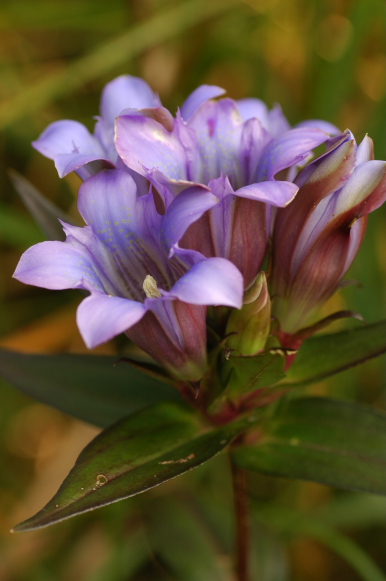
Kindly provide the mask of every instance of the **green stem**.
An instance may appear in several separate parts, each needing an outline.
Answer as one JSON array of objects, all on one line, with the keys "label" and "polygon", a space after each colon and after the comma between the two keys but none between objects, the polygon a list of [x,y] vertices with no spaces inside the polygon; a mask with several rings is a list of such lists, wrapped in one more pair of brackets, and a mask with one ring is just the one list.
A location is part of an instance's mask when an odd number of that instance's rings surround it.
[{"label": "green stem", "polygon": [[250,581],[249,576],[249,560],[250,538],[250,528],[249,505],[247,482],[247,472],[231,461],[231,467],[233,486],[235,513],[235,524],[236,528],[235,543],[235,565],[236,581]]}]

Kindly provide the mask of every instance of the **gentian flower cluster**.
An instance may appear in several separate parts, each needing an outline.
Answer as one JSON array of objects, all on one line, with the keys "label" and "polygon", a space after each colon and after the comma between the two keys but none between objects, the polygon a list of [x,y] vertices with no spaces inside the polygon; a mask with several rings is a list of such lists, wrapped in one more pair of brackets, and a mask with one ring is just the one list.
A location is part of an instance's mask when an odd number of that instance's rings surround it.
[{"label": "gentian flower cluster", "polygon": [[[263,350],[270,332],[272,312],[277,318],[283,345],[291,344],[290,338],[312,319],[316,311],[334,291],[353,260],[364,236],[367,214],[379,206],[385,198],[385,163],[373,160],[371,140],[367,136],[358,147],[350,131],[344,133],[326,121],[310,120],[291,128],[278,105],[270,111],[259,99],[234,100],[222,97],[224,91],[218,87],[203,85],[191,94],[173,118],[144,80],[124,75],[105,86],[94,136],[78,122],[65,120],[50,124],[33,146],[54,161],[61,177],[74,170],[84,182],[79,191],[78,208],[86,224],[83,228],[62,224],[67,237],[66,242],[44,242],[31,248],[22,256],[14,276],[20,281],[51,289],[80,288],[91,293],[79,306],[76,322],[88,347],[92,348],[123,332],[180,381],[198,382],[207,371],[208,320],[215,321],[218,341],[228,336],[228,347],[250,356]],[[326,152],[310,163],[315,148],[326,142]],[[260,271],[265,263],[270,276]]]}]

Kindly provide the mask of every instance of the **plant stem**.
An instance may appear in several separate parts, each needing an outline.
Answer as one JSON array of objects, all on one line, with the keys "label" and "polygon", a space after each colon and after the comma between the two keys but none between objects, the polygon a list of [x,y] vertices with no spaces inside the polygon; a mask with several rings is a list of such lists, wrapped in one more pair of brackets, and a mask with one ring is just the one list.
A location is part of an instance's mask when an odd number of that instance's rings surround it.
[{"label": "plant stem", "polygon": [[237,466],[231,461],[231,467],[233,486],[235,513],[236,536],[235,541],[235,569],[237,581],[249,581],[249,565],[250,533],[249,503],[247,485],[247,474],[245,470]]}]

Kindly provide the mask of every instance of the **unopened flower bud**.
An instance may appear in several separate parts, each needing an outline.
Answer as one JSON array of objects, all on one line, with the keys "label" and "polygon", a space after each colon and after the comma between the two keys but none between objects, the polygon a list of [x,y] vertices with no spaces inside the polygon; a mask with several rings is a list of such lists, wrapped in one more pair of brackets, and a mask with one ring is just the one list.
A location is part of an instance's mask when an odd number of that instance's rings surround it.
[{"label": "unopened flower bud", "polygon": [[364,238],[368,214],[380,206],[385,201],[385,162],[373,160],[372,140],[367,135],[358,147],[351,133],[347,132],[335,142],[327,152],[304,169],[295,181],[301,187],[295,199],[287,208],[277,212],[273,237],[273,261],[272,284],[274,297],[273,309],[283,332],[292,335],[309,323],[316,312],[335,291],[354,259]]},{"label": "unopened flower bud", "polygon": [[244,305],[241,310],[233,310],[229,318],[226,330],[226,334],[231,334],[227,344],[229,348],[237,350],[244,355],[253,355],[265,348],[264,347],[270,330],[271,312],[271,308],[270,299],[268,291],[266,277],[264,272],[260,272],[252,285],[244,294]]}]

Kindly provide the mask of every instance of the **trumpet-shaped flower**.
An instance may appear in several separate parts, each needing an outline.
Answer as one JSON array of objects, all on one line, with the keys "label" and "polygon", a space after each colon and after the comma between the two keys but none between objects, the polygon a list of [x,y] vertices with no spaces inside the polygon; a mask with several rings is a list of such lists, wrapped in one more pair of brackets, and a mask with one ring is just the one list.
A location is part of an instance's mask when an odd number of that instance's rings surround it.
[{"label": "trumpet-shaped flower", "polygon": [[[164,121],[171,117],[170,113],[162,107],[159,97],[152,90],[146,82],[140,78],[128,75],[122,75],[107,84],[103,91],[100,106],[100,115],[97,119],[93,136],[83,124],[72,120],[62,120],[51,123],[33,144],[36,150],[54,161],[60,177],[74,171],[84,180],[105,167],[110,168],[115,167],[120,164],[114,143],[114,125],[115,119],[123,110],[128,109],[134,114],[140,114],[150,116]],[[204,85],[194,92],[186,101],[183,107],[188,114],[207,99],[219,96],[225,91],[218,87]],[[143,185],[143,180],[138,180],[139,184]],[[134,179],[138,178],[137,174],[132,175]]]},{"label": "trumpet-shaped flower", "polygon": [[265,255],[271,222],[271,207],[283,207],[290,203],[298,191],[298,186],[290,181],[279,181],[274,177],[281,172],[304,161],[314,148],[329,139],[329,134],[319,128],[307,126],[286,130],[284,120],[276,138],[272,132],[274,124],[266,122],[267,130],[256,116],[244,121],[237,103],[229,98],[220,101],[206,100],[188,116],[183,108],[171,124],[125,111],[116,119],[116,148],[121,159],[128,168],[148,179],[157,193],[161,211],[165,210],[181,192],[192,187],[206,189],[213,193],[213,206],[180,237],[180,243],[172,239],[166,240],[171,254],[184,254],[186,250],[194,250],[208,257],[223,257],[233,262],[243,274],[247,289],[258,274]]},{"label": "trumpet-shaped flower", "polygon": [[173,229],[173,217],[178,219],[177,228],[186,227],[213,203],[213,194],[207,190],[193,188],[190,192],[191,207],[184,206],[184,197],[177,198],[163,217],[157,212],[152,194],[138,196],[135,182],[127,172],[116,169],[102,171],[87,180],[80,188],[78,207],[87,225],[83,228],[62,224],[67,237],[65,242],[43,242],[32,247],[24,253],[13,276],[22,282],[51,289],[80,288],[91,293],[78,307],[77,323],[87,346],[91,348],[110,339],[120,333],[125,332],[141,347],[179,378],[195,382],[202,376],[206,366],[206,331],[205,318],[207,305],[222,305],[241,308],[243,292],[243,279],[237,268],[230,262],[221,258],[206,259],[197,252],[187,252],[184,257],[166,257],[163,248],[163,231]]},{"label": "trumpet-shaped flower", "polygon": [[[232,314],[229,323],[234,342],[246,352],[255,353],[263,348],[270,324],[270,302],[266,280],[257,277],[266,255],[273,224],[274,208],[279,208],[277,226],[301,187],[324,167],[320,159],[302,171],[294,183],[300,167],[310,159],[314,148],[327,141],[331,148],[323,159],[327,160],[347,142],[346,138],[332,137],[340,131],[325,121],[312,120],[291,128],[278,105],[270,110],[259,99],[215,99],[225,92],[219,87],[203,85],[190,95],[174,118],[147,84],[137,77],[121,76],[107,85],[102,95],[101,110],[93,135],[79,122],[65,120],[52,123],[33,145],[37,150],[54,160],[61,177],[74,170],[85,181],[79,190],[78,208],[86,223],[83,228],[62,224],[67,237],[65,242],[45,242],[31,248],[22,256],[14,276],[23,282],[52,289],[79,288],[91,294],[81,302],[77,315],[78,326],[87,345],[91,348],[123,332],[179,379],[194,381],[200,379],[206,371],[206,306],[242,307],[244,291],[256,292],[256,279],[264,290],[238,315]],[[281,292],[283,285],[275,274],[275,285]],[[280,263],[277,249],[274,264]],[[247,321],[252,313],[253,325]]]}]

